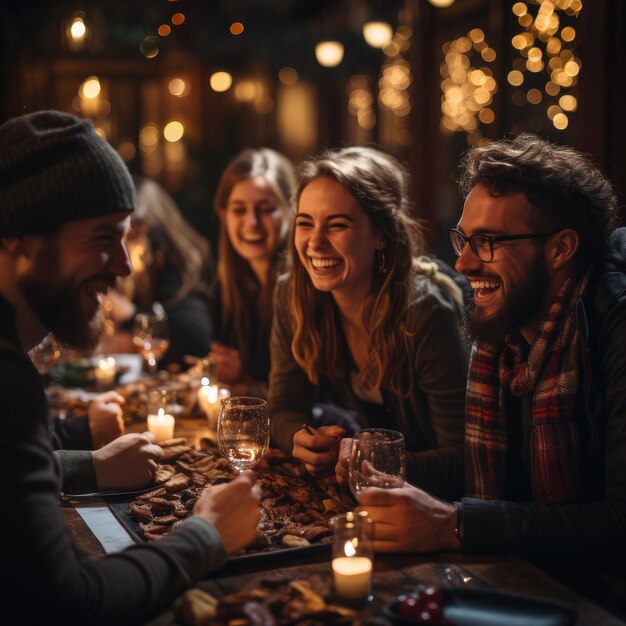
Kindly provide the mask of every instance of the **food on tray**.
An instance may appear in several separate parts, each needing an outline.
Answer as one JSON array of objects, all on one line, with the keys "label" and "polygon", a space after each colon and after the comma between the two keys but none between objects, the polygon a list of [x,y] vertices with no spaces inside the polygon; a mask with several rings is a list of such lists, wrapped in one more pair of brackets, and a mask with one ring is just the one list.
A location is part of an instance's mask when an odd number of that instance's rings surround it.
[{"label": "food on tray", "polygon": [[260,624],[278,626],[297,621],[302,624],[352,624],[356,616],[354,610],[327,602],[332,596],[332,585],[328,578],[324,579],[320,576],[311,576],[307,580],[299,579],[288,581],[267,577],[257,581],[248,589],[227,595],[219,599],[200,589],[193,589],[180,596],[173,606],[176,615],[185,625],[194,626],[210,623],[215,626],[224,626],[232,624],[247,626]]},{"label": "food on tray", "polygon": [[[124,421],[129,422],[145,420],[149,412],[149,392],[158,387],[166,387],[169,392],[175,392],[176,406],[167,408],[170,413],[190,414],[194,412],[197,400],[197,390],[200,384],[199,380],[190,373],[171,373],[163,371],[156,375],[115,387],[114,390],[124,397],[125,402],[122,406]],[[54,417],[68,417],[74,415],[80,415],[86,412],[88,403],[93,397],[95,392],[83,390],[70,389],[57,384],[50,384],[46,391],[49,402],[53,409]]]},{"label": "food on tray", "polygon": [[[261,502],[258,540],[237,555],[251,554],[291,547],[304,547],[329,541],[331,537],[328,521],[334,516],[343,512],[341,505],[331,498],[311,481],[293,474],[293,462],[281,451],[271,449],[257,468],[258,483],[264,493]],[[171,440],[172,445],[164,445],[165,456],[156,474],[156,480],[164,483],[157,488],[138,496],[128,507],[127,512],[139,525],[146,540],[156,540],[165,535],[190,514],[197,499],[204,488],[232,480],[236,475],[209,439],[203,439],[201,443],[203,450],[199,451],[187,446],[178,439]]]}]

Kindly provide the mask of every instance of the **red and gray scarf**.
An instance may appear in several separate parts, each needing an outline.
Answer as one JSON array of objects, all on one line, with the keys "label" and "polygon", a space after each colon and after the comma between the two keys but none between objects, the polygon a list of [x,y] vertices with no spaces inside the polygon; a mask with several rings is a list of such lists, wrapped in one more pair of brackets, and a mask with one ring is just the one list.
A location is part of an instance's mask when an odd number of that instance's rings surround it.
[{"label": "red and gray scarf", "polygon": [[576,305],[587,287],[589,270],[577,272],[566,279],[556,295],[531,347],[526,350],[510,336],[505,337],[504,343],[476,342],[472,349],[466,401],[466,496],[484,499],[501,499],[504,495],[507,449],[507,417],[504,411],[504,398],[507,392],[519,397],[532,395],[531,477],[534,500],[544,503],[568,502],[575,499],[578,489],[579,439],[574,417],[580,370],[579,334],[576,322]]}]

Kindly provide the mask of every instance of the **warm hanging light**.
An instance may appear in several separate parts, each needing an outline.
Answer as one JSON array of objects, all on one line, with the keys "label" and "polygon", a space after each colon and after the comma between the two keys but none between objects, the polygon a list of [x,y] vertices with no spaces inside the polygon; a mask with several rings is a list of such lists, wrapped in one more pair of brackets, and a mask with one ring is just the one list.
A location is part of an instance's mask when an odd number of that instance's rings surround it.
[{"label": "warm hanging light", "polygon": [[456,0],[428,0],[430,4],[438,8],[446,8],[452,5],[455,1]]},{"label": "warm hanging light", "polygon": [[163,135],[168,142],[177,142],[183,137],[184,133],[184,125],[179,121],[175,120],[168,123],[165,127],[163,131]]},{"label": "warm hanging light", "polygon": [[368,45],[375,48],[381,48],[388,44],[392,40],[393,34],[393,30],[390,24],[383,21],[368,21],[363,26],[363,36]]},{"label": "warm hanging light", "polygon": [[84,22],[82,18],[77,17],[72,20],[70,27],[70,34],[71,38],[75,41],[81,41],[85,38],[86,32],[86,27]]},{"label": "warm hanging light", "polygon": [[225,71],[217,71],[210,76],[209,82],[212,89],[217,92],[225,92],[229,90],[232,84],[232,75]]},{"label": "warm hanging light", "polygon": [[322,41],[316,44],[315,51],[316,58],[319,64],[325,67],[335,67],[342,61],[344,53],[344,47],[339,41]]},{"label": "warm hanging light", "polygon": [[100,93],[101,89],[101,85],[97,76],[90,76],[83,82],[79,90],[79,94],[86,99],[95,99]]}]

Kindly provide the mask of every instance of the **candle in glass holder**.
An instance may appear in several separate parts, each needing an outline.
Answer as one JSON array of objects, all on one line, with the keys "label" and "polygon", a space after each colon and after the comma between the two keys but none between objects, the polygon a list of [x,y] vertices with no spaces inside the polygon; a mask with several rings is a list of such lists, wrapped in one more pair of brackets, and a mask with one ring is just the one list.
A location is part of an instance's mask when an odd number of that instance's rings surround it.
[{"label": "candle in glass holder", "polygon": [[203,381],[207,381],[207,384],[203,384],[198,390],[198,402],[200,407],[206,415],[210,429],[215,430],[217,425],[217,420],[221,403],[221,400],[230,396],[230,391],[224,388],[220,388],[216,385],[212,385],[208,384],[208,379],[204,378]]},{"label": "candle in glass holder", "polygon": [[334,534],[332,567],[334,579],[335,590],[338,597],[345,601],[358,604],[366,601],[370,598],[373,566],[373,545],[374,534],[372,519],[350,512],[344,515],[338,516],[331,520],[331,526]]},{"label": "candle in glass holder", "polygon": [[148,431],[154,435],[157,442],[173,438],[174,428],[175,421],[173,416],[165,413],[163,408],[160,408],[157,415],[148,415],[147,422]]},{"label": "candle in glass holder", "polygon": [[363,601],[367,599],[370,593],[371,588],[372,568],[372,560],[367,557],[354,555],[354,548],[350,551],[347,547],[352,546],[352,542],[346,542],[346,552],[351,552],[353,553],[343,557],[337,557],[333,559],[332,566],[334,577],[335,590],[338,596],[344,599],[350,600]]},{"label": "candle in glass holder", "polygon": [[94,375],[97,385],[102,387],[112,385],[115,379],[116,369],[116,363],[113,357],[110,356],[105,358],[100,359],[97,366],[94,370]]}]

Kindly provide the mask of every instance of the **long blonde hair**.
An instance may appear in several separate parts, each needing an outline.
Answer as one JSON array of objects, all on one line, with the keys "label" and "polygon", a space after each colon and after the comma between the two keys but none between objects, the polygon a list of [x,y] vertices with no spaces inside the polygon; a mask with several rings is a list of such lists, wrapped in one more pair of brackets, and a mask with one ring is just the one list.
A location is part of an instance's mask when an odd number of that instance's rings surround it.
[{"label": "long blonde hair", "polygon": [[[272,298],[277,276],[285,266],[285,249],[287,236],[293,219],[293,208],[291,200],[296,184],[295,170],[291,162],[283,155],[270,148],[245,149],[229,163],[220,179],[214,201],[214,208],[220,219],[219,248],[217,263],[217,278],[220,294],[222,332],[234,334],[245,364],[250,352],[255,351],[249,348],[256,343],[257,350],[268,351],[272,315]],[[265,285],[261,285],[249,264],[235,250],[230,241],[224,224],[223,215],[231,193],[237,183],[260,176],[265,180],[278,199],[283,218],[280,242],[271,263],[271,270]],[[256,326],[258,333],[252,332]]]},{"label": "long blonde hair", "polygon": [[[420,225],[411,217],[408,196],[408,172],[394,157],[379,150],[367,147],[353,147],[326,152],[300,165],[297,199],[312,180],[324,176],[343,184],[356,199],[371,221],[373,227],[382,233],[385,241],[384,254],[384,273],[375,266],[371,290],[363,304],[364,324],[370,338],[369,360],[359,373],[358,381],[364,388],[372,390],[384,385],[397,395],[406,396],[411,392],[413,381],[410,373],[406,321],[409,299],[413,291],[412,269],[413,257],[421,251],[423,239]],[[295,322],[292,349],[295,359],[313,383],[318,384],[321,372],[330,377],[342,377],[348,371],[338,311],[331,294],[316,291],[302,263],[298,262],[293,233],[289,242],[294,263],[290,273],[290,300]]]}]

